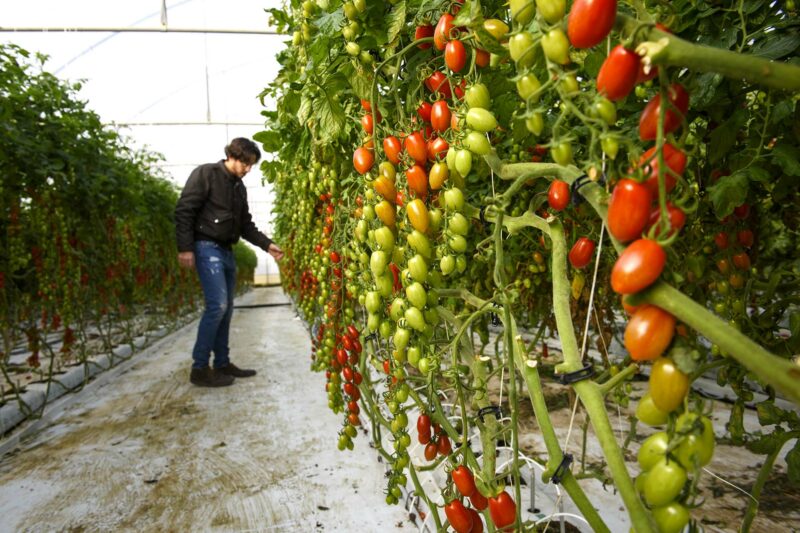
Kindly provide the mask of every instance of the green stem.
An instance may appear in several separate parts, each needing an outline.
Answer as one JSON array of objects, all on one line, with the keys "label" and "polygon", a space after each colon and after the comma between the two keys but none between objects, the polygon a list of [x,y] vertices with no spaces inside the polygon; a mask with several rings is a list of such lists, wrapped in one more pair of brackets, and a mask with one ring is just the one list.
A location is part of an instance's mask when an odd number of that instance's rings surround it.
[{"label": "green stem", "polygon": [[408,466],[410,475],[415,488],[415,492],[425,501],[429,511],[433,516],[437,531],[441,531],[442,527],[441,520],[438,513],[438,508],[428,497],[426,493],[420,484],[413,463],[409,462]]},{"label": "green stem", "polygon": [[607,381],[599,385],[600,392],[604,397],[616,387],[638,371],[640,367],[635,363],[631,363],[630,365]]},{"label": "green stem", "polygon": [[784,434],[780,442],[775,445],[773,450],[766,458],[753,487],[750,501],[746,510],[740,530],[740,532],[745,533],[749,532],[758,510],[761,493],[769,477],[776,459],[783,447],[785,443],[794,438],[800,437],[800,431],[792,431]]},{"label": "green stem", "polygon": [[[681,67],[701,72],[714,72],[733,79],[744,79],[754,83],[778,89],[793,91],[800,91],[800,67],[787,63],[778,62],[755,56],[688,42],[669,33],[653,28],[641,34],[648,41],[637,46],[637,53],[645,52],[654,64]],[[617,14],[616,26],[624,36],[632,35],[641,24],[638,20],[622,14]]]}]

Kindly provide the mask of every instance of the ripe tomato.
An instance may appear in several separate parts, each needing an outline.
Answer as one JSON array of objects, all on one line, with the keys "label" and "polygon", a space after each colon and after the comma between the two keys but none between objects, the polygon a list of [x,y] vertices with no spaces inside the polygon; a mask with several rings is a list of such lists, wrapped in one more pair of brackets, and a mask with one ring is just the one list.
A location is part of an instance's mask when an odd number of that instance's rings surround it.
[{"label": "ripe tomato", "polygon": [[[668,89],[668,98],[671,105],[665,112],[664,121],[664,134],[670,133],[676,130],[681,124],[688,109],[689,101],[689,95],[685,88],[679,83],[672,83]],[[661,94],[659,93],[646,105],[640,117],[639,130],[639,135],[642,140],[652,140],[656,139],[658,117],[660,112]]]},{"label": "ripe tomato", "polygon": [[624,344],[634,361],[649,361],[661,356],[671,342],[675,331],[675,318],[670,314],[656,306],[648,305],[638,310],[631,318],[628,323],[624,335]]},{"label": "ripe tomato", "polygon": [[417,422],[417,428],[418,432],[431,432],[431,420],[428,414],[423,413],[419,415]]},{"label": "ripe tomato", "polygon": [[[670,225],[669,235],[680,232],[686,221],[686,215],[681,209],[668,202],[667,207]],[[648,230],[659,222],[661,215],[660,207],[655,206],[651,212],[646,228]],[[659,237],[661,232],[657,228],[655,236]]]},{"label": "ripe tomato", "polygon": [[462,495],[468,497],[472,495],[476,489],[476,488],[473,476],[469,468],[463,465],[460,465],[452,471],[451,474],[452,479],[459,491]]},{"label": "ripe tomato", "polygon": [[681,371],[670,358],[663,357],[656,360],[652,367],[649,382],[649,390],[655,406],[662,412],[669,413],[682,404],[684,398],[688,392],[689,384],[689,377]]},{"label": "ripe tomato", "polygon": [[747,248],[751,248],[754,243],[754,234],[752,230],[746,229],[738,232],[737,235],[737,240],[742,247]]},{"label": "ripe tomato", "polygon": [[362,175],[368,172],[372,167],[374,163],[374,157],[372,151],[364,147],[360,147],[354,151],[353,164],[355,169]]},{"label": "ripe tomato", "polygon": [[459,499],[455,499],[446,505],[445,506],[445,513],[449,522],[451,527],[458,533],[470,533],[472,529],[473,523],[472,516]]},{"label": "ripe tomato", "polygon": [[480,514],[474,509],[470,508],[468,510],[472,518],[473,524],[472,528],[470,533],[483,533],[484,529],[483,523]]},{"label": "ripe tomato", "polygon": [[598,93],[603,94],[611,101],[617,101],[626,97],[633,89],[636,83],[640,64],[640,58],[634,51],[627,49],[621,45],[617,45],[611,51],[602,65],[597,77],[597,87]]},{"label": "ripe tomato", "polygon": [[576,0],[572,5],[568,18],[568,34],[571,44],[577,48],[589,48],[601,42],[609,33],[613,27],[616,16],[617,0]]},{"label": "ripe tomato", "polygon": [[423,199],[427,196],[428,188],[428,178],[423,166],[417,164],[406,171],[406,175],[409,189],[412,192],[418,197]]},{"label": "ripe tomato", "polygon": [[667,459],[656,464],[647,472],[647,476],[644,483],[644,491],[645,501],[650,505],[656,507],[666,505],[674,500],[680,493],[687,479],[686,471],[673,460]]},{"label": "ripe tomato", "polygon": [[431,440],[425,447],[424,451],[424,455],[425,459],[429,461],[433,461],[437,454],[437,443]]},{"label": "ripe tomato", "polygon": [[440,71],[434,71],[425,81],[426,87],[433,93],[439,93],[447,99],[452,98],[452,90],[451,85],[445,74]]},{"label": "ripe tomato", "polygon": [[366,114],[361,117],[361,124],[363,129],[366,134],[371,135],[374,129],[374,123],[372,114]]},{"label": "ripe tomato", "polygon": [[568,255],[569,262],[575,269],[582,269],[590,263],[594,254],[595,246],[595,242],[586,237],[581,237],[575,242]]},{"label": "ripe tomato", "polygon": [[447,456],[451,453],[452,449],[451,443],[447,435],[443,435],[439,437],[437,449],[438,453],[443,456]]},{"label": "ripe tomato", "polygon": [[[415,32],[414,39],[417,40],[434,36],[434,27],[429,24],[424,24],[416,27]],[[420,49],[428,49],[432,46],[430,42],[426,43],[423,43],[417,46]]]},{"label": "ripe tomato", "polygon": [[422,101],[417,110],[418,115],[420,116],[425,123],[430,123],[431,119],[431,113],[432,107],[430,103],[426,101]]},{"label": "ripe tomato", "polygon": [[371,104],[369,100],[365,99],[361,98],[363,99],[360,99],[360,104],[362,108],[363,109],[368,112],[371,112]]},{"label": "ripe tomato", "polygon": [[555,178],[551,183],[548,192],[548,202],[552,210],[561,211],[568,206],[570,199],[570,186],[565,182]]},{"label": "ripe tomato", "polygon": [[750,205],[745,203],[738,206],[734,209],[734,213],[736,217],[743,220],[747,218],[750,212]]},{"label": "ripe tomato", "polygon": [[480,493],[478,489],[476,489],[469,498],[471,503],[474,508],[480,511],[485,510],[488,506],[488,499]]},{"label": "ripe tomato", "polygon": [[[668,195],[676,185],[676,178],[673,174],[681,177],[686,167],[687,160],[686,155],[678,148],[669,143],[665,143],[663,147],[663,157],[668,169],[673,172],[665,171],[664,175],[666,191]],[[658,197],[658,174],[659,168],[658,157],[655,146],[645,152],[638,161],[637,168],[642,168],[645,179],[644,184],[650,191],[654,198]]]},{"label": "ripe tomato", "polygon": [[434,130],[440,133],[444,133],[450,126],[451,117],[451,113],[446,101],[444,100],[438,100],[433,105],[430,114],[430,122]]},{"label": "ripe tomato", "polygon": [[[481,68],[485,67],[489,65],[491,56],[486,50],[475,48],[475,62],[476,66]],[[458,87],[455,90],[457,95],[461,98],[463,97],[463,90]],[[461,92],[461,94],[458,93]]]},{"label": "ripe tomato", "polygon": [[513,499],[507,492],[503,491],[498,495],[489,498],[489,506],[490,516],[495,526],[500,529],[516,523],[516,505]]},{"label": "ripe tomato", "polygon": [[417,198],[408,203],[406,208],[407,215],[412,226],[419,231],[423,233],[427,232],[430,222],[429,214],[424,202],[418,198]]},{"label": "ripe tomato", "polygon": [[443,137],[432,137],[426,144],[426,148],[428,160],[432,162],[439,158],[444,158],[449,149],[449,145]]},{"label": "ripe tomato", "polygon": [[387,177],[382,175],[375,179],[373,183],[373,186],[376,192],[385,199],[390,202],[395,202],[396,198],[396,192],[395,184]]},{"label": "ripe tomato", "polygon": [[406,152],[420,165],[424,165],[427,161],[427,150],[425,141],[421,132],[417,131],[407,136],[404,142]]},{"label": "ripe tomato", "polygon": [[441,51],[445,49],[447,43],[450,39],[450,35],[453,28],[452,22],[454,18],[450,13],[445,13],[440,18],[434,31],[434,44],[437,50]]},{"label": "ripe tomato", "polygon": [[609,202],[607,218],[608,228],[611,234],[618,240],[624,243],[640,237],[643,230],[649,218],[652,197],[648,189],[643,185],[631,179],[623,179],[616,184]]},{"label": "ripe tomato", "polygon": [[445,63],[452,72],[458,73],[466,66],[466,51],[463,43],[459,40],[452,40],[447,43],[445,50]]},{"label": "ripe tomato", "polygon": [[393,136],[388,136],[383,141],[383,148],[386,155],[390,162],[397,166],[400,162],[400,154],[402,150],[402,146],[400,142],[397,138]]},{"label": "ripe tomato", "polygon": [[639,239],[630,244],[619,256],[612,270],[611,279],[612,290],[620,294],[631,294],[639,292],[657,280],[663,270],[666,260],[666,254],[659,244],[649,239]]},{"label": "ripe tomato", "polygon": [[737,254],[733,255],[732,260],[735,267],[741,270],[749,270],[751,265],[750,257],[746,252],[742,252]]}]

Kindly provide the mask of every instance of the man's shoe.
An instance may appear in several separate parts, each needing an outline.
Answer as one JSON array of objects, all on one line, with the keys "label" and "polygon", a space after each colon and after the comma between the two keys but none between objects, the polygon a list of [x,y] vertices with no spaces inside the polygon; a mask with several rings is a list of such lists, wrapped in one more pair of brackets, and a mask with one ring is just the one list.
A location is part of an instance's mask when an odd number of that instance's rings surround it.
[{"label": "man's shoe", "polygon": [[220,387],[233,385],[234,380],[234,376],[223,373],[218,370],[207,368],[203,369],[193,368],[191,369],[190,380],[192,384],[203,387]]},{"label": "man's shoe", "polygon": [[248,369],[241,369],[232,363],[230,363],[226,366],[215,370],[228,376],[235,377],[251,377],[256,375],[256,370]]}]

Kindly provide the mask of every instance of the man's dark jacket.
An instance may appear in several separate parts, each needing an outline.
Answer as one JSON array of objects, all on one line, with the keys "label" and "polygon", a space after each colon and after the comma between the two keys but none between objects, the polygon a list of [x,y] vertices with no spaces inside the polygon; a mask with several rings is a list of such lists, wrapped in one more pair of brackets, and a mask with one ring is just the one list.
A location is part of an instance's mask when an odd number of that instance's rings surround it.
[{"label": "man's dark jacket", "polygon": [[241,237],[267,251],[272,241],[258,230],[252,219],[248,206],[246,188],[240,179],[229,172],[224,165],[224,161],[200,165],[191,174],[176,205],[175,216],[177,243],[179,252],[194,251],[194,242],[200,240],[211,240],[229,249]]}]

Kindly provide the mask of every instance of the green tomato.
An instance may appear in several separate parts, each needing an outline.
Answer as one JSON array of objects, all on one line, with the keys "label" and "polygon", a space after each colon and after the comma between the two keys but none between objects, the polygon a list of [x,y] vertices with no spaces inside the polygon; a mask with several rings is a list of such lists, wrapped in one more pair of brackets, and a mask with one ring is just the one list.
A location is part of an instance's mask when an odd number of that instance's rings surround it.
[{"label": "green tomato", "polygon": [[388,254],[391,254],[394,249],[395,243],[395,237],[391,229],[385,226],[382,226],[374,231],[374,237],[379,249],[384,251]]},{"label": "green tomato", "polygon": [[394,333],[393,338],[393,342],[396,349],[400,351],[405,350],[407,346],[410,339],[410,331],[407,329],[401,327],[397,327]]},{"label": "green tomato", "polygon": [[619,149],[619,143],[616,138],[610,135],[608,135],[601,138],[601,147],[604,153],[611,159],[615,159]]},{"label": "green tomato", "polygon": [[609,99],[600,97],[593,105],[593,114],[603,120],[610,126],[614,125],[617,120],[617,111],[615,105]]},{"label": "green tomato", "polygon": [[644,493],[647,504],[654,507],[664,506],[676,499],[680,493],[687,479],[686,471],[676,462],[668,459],[669,460],[659,462],[650,469],[644,484]]},{"label": "green tomato", "polygon": [[424,330],[426,325],[423,314],[421,310],[415,307],[410,307],[406,309],[404,315],[406,320],[409,325],[414,329],[421,332]]},{"label": "green tomato", "polygon": [[441,258],[440,263],[440,267],[442,274],[446,276],[450,274],[455,270],[456,266],[456,258],[452,255],[446,255]]},{"label": "green tomato", "polygon": [[638,420],[650,426],[658,426],[666,424],[668,420],[668,414],[663,412],[656,407],[648,391],[639,401],[636,411],[636,416]]},{"label": "green tomato", "polygon": [[379,312],[382,306],[382,299],[380,295],[377,291],[370,291],[366,293],[365,302],[365,306],[368,312],[373,314]]},{"label": "green tomato", "polygon": [[469,222],[465,216],[457,212],[453,214],[448,223],[448,229],[453,233],[459,235],[467,235],[469,228]]},{"label": "green tomato", "polygon": [[379,333],[382,338],[387,340],[393,336],[394,330],[394,324],[389,320],[382,320],[379,326]]},{"label": "green tomato", "polygon": [[409,273],[412,279],[418,282],[423,283],[427,281],[428,273],[428,269],[427,262],[419,253],[408,260],[408,267]]},{"label": "green tomato", "polygon": [[509,0],[509,6],[513,20],[517,22],[522,26],[527,25],[533,18],[535,14],[535,4],[534,0]]},{"label": "green tomato", "polygon": [[465,252],[467,248],[467,242],[465,238],[461,235],[455,235],[451,236],[448,240],[448,245],[454,252],[461,253]]},{"label": "green tomato", "polygon": [[454,163],[455,169],[461,176],[467,176],[472,168],[472,151],[465,149],[460,149],[456,151]]},{"label": "green tomato", "polygon": [[554,28],[542,37],[541,44],[546,57],[553,62],[564,66],[570,62],[569,55],[569,41],[561,28]]},{"label": "green tomato", "polygon": [[580,89],[579,85],[575,76],[571,74],[567,74],[562,77],[560,81],[560,84],[564,92],[568,95],[572,95],[578,93]]},{"label": "green tomato", "polygon": [[[469,108],[481,108],[485,110],[489,108],[491,103],[490,94],[487,87],[481,83],[475,83],[467,88],[464,95],[464,99]],[[448,167],[453,166],[448,160]]]},{"label": "green tomato", "polygon": [[429,210],[430,228],[435,232],[439,231],[441,224],[443,216],[442,211],[437,208],[433,208]]},{"label": "green tomato", "polygon": [[456,268],[459,273],[462,273],[466,271],[467,265],[466,257],[462,254],[461,254],[456,257]]},{"label": "green tomato", "polygon": [[414,282],[406,288],[405,292],[408,300],[413,306],[419,309],[423,309],[425,307],[427,300],[427,294],[422,284],[418,282]]},{"label": "green tomato", "polygon": [[430,369],[430,359],[426,357],[424,357],[419,360],[418,367],[419,370],[423,375],[428,373]]},{"label": "green tomato", "polygon": [[652,514],[658,527],[659,533],[681,533],[689,522],[691,517],[689,512],[684,506],[677,502],[672,502],[661,507],[657,507],[652,510]]},{"label": "green tomato", "polygon": [[369,332],[376,332],[380,324],[380,316],[374,313],[368,313],[367,328]]},{"label": "green tomato", "polygon": [[669,442],[669,438],[666,432],[661,431],[654,434],[647,438],[642,444],[637,455],[637,459],[640,466],[644,471],[648,471],[658,463],[665,461]]},{"label": "green tomato", "polygon": [[379,276],[375,277],[375,281],[376,287],[379,293],[382,297],[387,298],[391,297],[393,290],[393,276],[387,271]]},{"label": "green tomato", "polygon": [[535,3],[540,14],[549,24],[556,24],[563,18],[566,10],[566,4],[565,0],[539,0]]},{"label": "green tomato", "polygon": [[541,87],[541,83],[534,74],[528,73],[519,78],[516,83],[516,87],[519,95],[523,100],[535,102],[539,101],[539,96],[537,93]]},{"label": "green tomato", "polygon": [[527,117],[525,121],[526,129],[531,133],[537,136],[541,134],[544,128],[544,121],[542,116],[540,112],[536,112],[531,115]]},{"label": "green tomato", "polygon": [[675,457],[684,468],[693,470],[707,465],[711,461],[715,447],[715,437],[712,423],[708,418],[694,413],[688,412],[679,416],[676,422],[676,430],[680,432],[692,432],[685,436],[673,453]]},{"label": "green tomato", "polygon": [[491,112],[484,108],[474,107],[467,112],[466,119],[467,125],[472,129],[481,132],[488,132],[494,130],[497,126],[497,121],[495,117]]},{"label": "green tomato", "polygon": [[448,211],[454,211],[459,212],[463,209],[465,201],[463,193],[460,189],[455,187],[445,191],[444,195],[445,207]]},{"label": "green tomato", "polygon": [[464,146],[470,151],[479,156],[488,155],[491,151],[491,146],[485,134],[475,131],[470,131],[463,141]]},{"label": "green tomato", "polygon": [[345,48],[347,53],[352,56],[359,56],[361,52],[361,48],[360,48],[359,44],[353,41],[351,41],[346,44]]},{"label": "green tomato", "polygon": [[[515,63],[518,69],[525,69],[531,67],[535,62],[535,57],[534,37],[529,31],[523,31],[516,34],[509,39],[509,52],[512,59]],[[566,36],[563,37],[566,41]],[[544,53],[547,53],[546,48]]]},{"label": "green tomato", "polygon": [[429,239],[421,232],[415,229],[407,237],[407,242],[416,253],[420,254],[424,257],[428,258],[432,257],[432,251]]},{"label": "green tomato", "polygon": [[395,298],[390,306],[389,315],[390,313],[390,318],[396,322],[400,320],[403,316],[403,314],[407,306],[405,300],[402,298],[399,297]]},{"label": "green tomato", "polygon": [[573,153],[571,143],[565,141],[555,144],[551,149],[551,156],[556,163],[563,166],[569,165],[573,159]]},{"label": "green tomato", "polygon": [[421,352],[420,348],[416,346],[413,346],[408,348],[407,352],[407,356],[409,364],[414,367],[418,369],[421,356]]},{"label": "green tomato", "polygon": [[375,277],[382,275],[386,270],[388,263],[388,255],[383,250],[377,250],[372,252],[370,259],[370,267],[371,271]]}]

